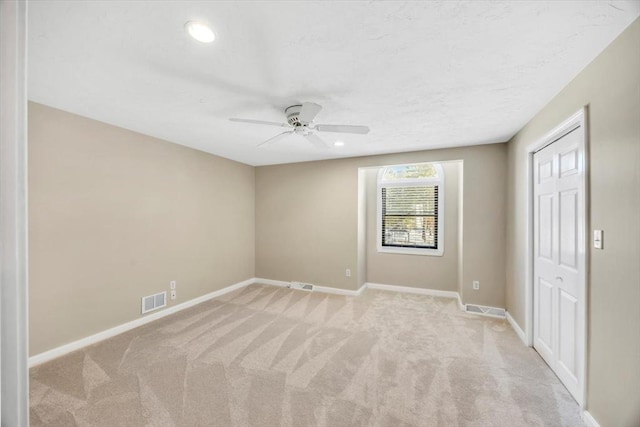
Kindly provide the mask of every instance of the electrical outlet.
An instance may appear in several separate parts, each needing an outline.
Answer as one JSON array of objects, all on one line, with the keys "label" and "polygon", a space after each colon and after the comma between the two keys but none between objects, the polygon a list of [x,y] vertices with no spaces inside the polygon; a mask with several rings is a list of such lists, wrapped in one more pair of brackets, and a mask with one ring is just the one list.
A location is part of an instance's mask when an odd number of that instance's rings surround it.
[{"label": "electrical outlet", "polygon": [[170,289],[175,290],[176,288],[176,281],[174,280],[172,281],[170,281]]},{"label": "electrical outlet", "polygon": [[345,276],[347,277],[351,277],[351,269],[346,269]]},{"label": "electrical outlet", "polygon": [[480,288],[480,282],[478,281],[474,281],[472,282],[473,286],[474,291],[475,290],[479,290]]},{"label": "electrical outlet", "polygon": [[177,298],[177,294],[176,290],[171,290],[170,296],[171,300],[175,300]]}]

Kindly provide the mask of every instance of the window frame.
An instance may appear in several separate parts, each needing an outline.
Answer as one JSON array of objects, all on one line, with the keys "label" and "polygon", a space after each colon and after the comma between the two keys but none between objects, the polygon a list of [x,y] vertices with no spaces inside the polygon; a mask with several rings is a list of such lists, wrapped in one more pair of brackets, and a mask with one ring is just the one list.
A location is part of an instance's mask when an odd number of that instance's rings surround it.
[{"label": "window frame", "polygon": [[[389,165],[381,167],[378,172],[376,192],[377,196],[376,219],[377,217],[377,252],[382,253],[431,256],[444,256],[444,222],[445,208],[444,204],[445,180],[444,170],[441,163],[425,162],[394,165]],[[438,187],[437,204],[437,248],[421,248],[409,247],[387,246],[382,246],[382,189],[393,187],[422,187],[424,186],[434,186]],[[383,178],[386,169],[392,167],[398,167],[416,165],[422,165],[429,164],[436,168],[437,177],[384,180]]]}]

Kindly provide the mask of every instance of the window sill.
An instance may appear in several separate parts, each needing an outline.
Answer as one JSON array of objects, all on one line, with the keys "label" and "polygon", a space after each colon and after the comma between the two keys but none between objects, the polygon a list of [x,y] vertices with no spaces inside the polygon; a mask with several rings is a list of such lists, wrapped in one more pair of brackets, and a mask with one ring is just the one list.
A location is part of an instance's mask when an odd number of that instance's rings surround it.
[{"label": "window sill", "polygon": [[443,248],[437,249],[426,249],[410,248],[390,247],[386,247],[378,246],[377,250],[379,254],[380,253],[387,253],[405,255],[411,255],[434,256],[443,256],[444,252]]}]

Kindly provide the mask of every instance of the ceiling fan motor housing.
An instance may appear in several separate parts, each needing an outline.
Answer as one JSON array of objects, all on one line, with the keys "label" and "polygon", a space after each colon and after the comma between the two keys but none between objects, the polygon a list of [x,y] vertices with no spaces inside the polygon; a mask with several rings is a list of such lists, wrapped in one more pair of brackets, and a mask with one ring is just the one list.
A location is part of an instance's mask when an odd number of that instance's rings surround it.
[{"label": "ceiling fan motor housing", "polygon": [[292,126],[297,127],[304,126],[308,126],[308,123],[304,123],[299,120],[299,115],[302,109],[302,105],[293,105],[285,109],[285,113],[287,118],[287,122]]}]

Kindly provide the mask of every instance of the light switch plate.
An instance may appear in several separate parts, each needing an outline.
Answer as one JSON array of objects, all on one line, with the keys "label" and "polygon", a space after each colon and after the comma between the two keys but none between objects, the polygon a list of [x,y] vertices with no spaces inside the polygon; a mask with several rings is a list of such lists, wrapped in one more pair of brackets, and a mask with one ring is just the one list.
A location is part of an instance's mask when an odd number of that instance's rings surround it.
[{"label": "light switch plate", "polygon": [[594,230],[593,235],[593,245],[595,249],[603,249],[603,230]]}]

